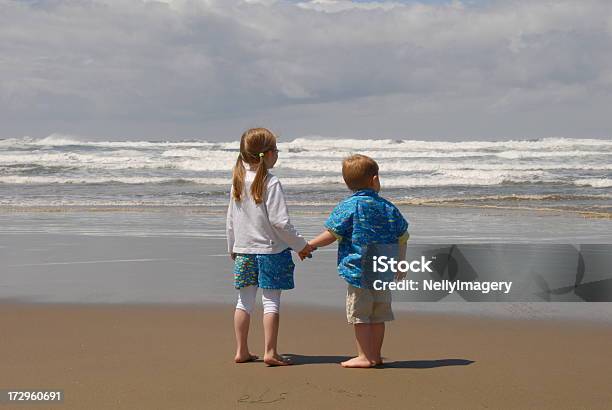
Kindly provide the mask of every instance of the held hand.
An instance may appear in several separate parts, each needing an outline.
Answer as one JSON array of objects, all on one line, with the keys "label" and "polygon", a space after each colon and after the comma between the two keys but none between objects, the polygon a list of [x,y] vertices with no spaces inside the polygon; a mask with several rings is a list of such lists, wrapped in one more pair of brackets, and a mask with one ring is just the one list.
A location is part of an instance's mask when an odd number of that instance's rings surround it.
[{"label": "held hand", "polygon": [[306,258],[312,258],[312,254],[311,254],[316,248],[307,243],[307,244],[302,250],[298,252],[298,255],[302,261]]},{"label": "held hand", "polygon": [[298,252],[298,255],[301,261],[308,257],[311,257],[311,250],[309,249],[309,245],[307,244],[302,250]]}]

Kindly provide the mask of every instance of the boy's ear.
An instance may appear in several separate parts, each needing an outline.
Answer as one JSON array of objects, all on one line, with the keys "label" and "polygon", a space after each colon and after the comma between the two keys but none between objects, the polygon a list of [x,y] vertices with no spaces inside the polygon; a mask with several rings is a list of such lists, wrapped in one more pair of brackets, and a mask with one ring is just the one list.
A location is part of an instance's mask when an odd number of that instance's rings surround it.
[{"label": "boy's ear", "polygon": [[381,186],[380,183],[379,177],[378,175],[374,175],[371,180],[371,183],[370,188],[376,191],[377,192],[379,192]]}]

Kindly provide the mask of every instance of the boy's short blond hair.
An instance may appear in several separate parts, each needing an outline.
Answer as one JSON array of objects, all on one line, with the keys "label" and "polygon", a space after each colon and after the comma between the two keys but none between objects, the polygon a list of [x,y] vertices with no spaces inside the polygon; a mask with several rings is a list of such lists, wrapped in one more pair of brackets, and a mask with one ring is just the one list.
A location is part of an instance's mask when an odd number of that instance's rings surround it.
[{"label": "boy's short blond hair", "polygon": [[348,188],[353,191],[357,191],[361,189],[368,188],[372,177],[378,175],[379,167],[375,160],[367,156],[359,154],[355,154],[344,159],[342,165],[342,172],[343,178]]}]

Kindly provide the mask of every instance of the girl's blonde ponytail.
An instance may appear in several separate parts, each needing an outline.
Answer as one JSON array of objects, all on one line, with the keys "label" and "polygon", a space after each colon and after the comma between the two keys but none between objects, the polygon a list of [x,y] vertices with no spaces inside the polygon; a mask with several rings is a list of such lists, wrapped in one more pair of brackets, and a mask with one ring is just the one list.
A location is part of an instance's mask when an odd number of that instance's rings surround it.
[{"label": "girl's blonde ponytail", "polygon": [[248,130],[242,135],[240,143],[240,153],[233,169],[233,189],[232,196],[235,201],[240,201],[245,184],[245,177],[246,171],[243,162],[257,166],[255,177],[251,185],[250,194],[256,204],[262,203],[265,195],[266,181],[268,170],[264,160],[264,156],[265,152],[276,148],[276,138],[273,133],[264,128],[254,128]]},{"label": "girl's blonde ponytail", "polygon": [[258,163],[256,174],[251,186],[251,195],[256,204],[260,204],[263,200],[265,185],[266,178],[268,173],[266,164],[265,163],[263,155],[260,155],[259,158],[259,165]]},{"label": "girl's blonde ponytail", "polygon": [[233,173],[232,182],[233,186],[232,191],[232,195],[235,201],[239,202],[241,199],[241,195],[244,188],[244,184],[245,174],[246,173],[241,154],[239,154],[233,169]]}]

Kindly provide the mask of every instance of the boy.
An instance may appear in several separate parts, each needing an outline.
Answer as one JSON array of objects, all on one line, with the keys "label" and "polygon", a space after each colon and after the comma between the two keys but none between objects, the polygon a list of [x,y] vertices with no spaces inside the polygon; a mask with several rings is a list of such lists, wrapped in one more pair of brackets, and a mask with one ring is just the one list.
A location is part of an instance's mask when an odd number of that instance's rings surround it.
[{"label": "boy", "polygon": [[[379,196],[380,184],[378,174],[378,164],[372,159],[363,155],[353,155],[343,160],[342,171],[345,184],[355,193],[339,203],[332,212],[325,224],[326,230],[307,244],[314,249],[329,245],[338,239],[338,270],[340,275],[348,284],[346,307],[348,322],[354,326],[358,355],[340,364],[344,367],[353,368],[367,368],[382,364],[381,351],[385,329],[385,322],[394,319],[391,307],[391,295],[389,290],[374,290],[365,278],[363,267],[372,262],[365,259],[368,244],[399,244],[399,256],[405,257],[408,223],[393,204]],[[395,275],[397,279],[405,275]]]}]

